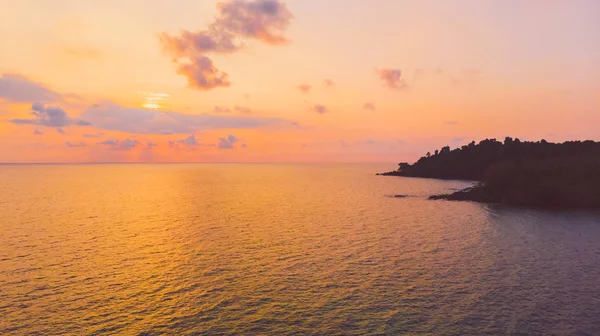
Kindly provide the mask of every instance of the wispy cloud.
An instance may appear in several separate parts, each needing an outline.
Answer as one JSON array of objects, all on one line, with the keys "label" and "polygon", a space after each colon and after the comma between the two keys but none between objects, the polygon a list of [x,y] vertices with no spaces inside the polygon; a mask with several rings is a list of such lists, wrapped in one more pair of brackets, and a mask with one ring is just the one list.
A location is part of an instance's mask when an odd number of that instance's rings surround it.
[{"label": "wispy cloud", "polygon": [[252,111],[252,109],[245,107],[239,106],[235,106],[235,110],[236,112],[247,113],[251,113]]},{"label": "wispy cloud", "polygon": [[22,103],[31,103],[33,102],[48,103],[58,102],[62,100],[62,95],[45,86],[44,84],[32,81],[25,77],[17,74],[5,74],[0,77],[0,98],[3,98],[11,102]]},{"label": "wispy cloud", "polygon": [[376,109],[376,108],[375,104],[371,102],[368,102],[363,105],[363,109],[371,111],[375,111]]},{"label": "wispy cloud", "polygon": [[326,87],[331,87],[335,86],[335,82],[333,80],[329,79],[326,79],[325,78],[324,83]]},{"label": "wispy cloud", "polygon": [[231,109],[224,107],[219,106],[215,106],[213,110],[216,113],[231,113]]},{"label": "wispy cloud", "polygon": [[103,132],[97,132],[99,133],[91,134],[83,134],[83,137],[88,138],[99,138],[105,135],[104,134]]},{"label": "wispy cloud", "polygon": [[187,77],[189,86],[201,90],[210,90],[231,85],[227,73],[217,69],[207,54],[228,54],[236,52],[244,47],[243,40],[257,40],[272,45],[280,45],[288,42],[284,34],[293,17],[286,5],[278,0],[256,0],[252,1],[236,0],[231,0],[217,4],[218,15],[206,29],[195,32],[183,30],[177,36],[162,32],[159,36],[160,41],[164,49],[172,58],[177,67],[177,73]]},{"label": "wispy cloud", "polygon": [[89,122],[82,120],[69,117],[66,111],[59,107],[51,106],[47,107],[43,104],[39,103],[34,103],[31,108],[31,114],[35,117],[30,119],[13,119],[9,120],[11,123],[23,125],[35,125],[60,128],[74,125],[77,126],[87,126],[91,125]]},{"label": "wispy cloud", "polygon": [[312,87],[310,86],[312,85],[303,84],[298,86],[297,85],[297,89],[301,92],[305,94],[309,93]]},{"label": "wispy cloud", "polygon": [[168,144],[170,149],[178,150],[195,151],[202,147],[215,147],[215,144],[210,144],[201,142],[199,138],[194,135],[191,135],[185,138],[177,140],[171,140]]},{"label": "wispy cloud", "polygon": [[291,121],[279,118],[219,115],[203,114],[198,115],[156,110],[151,110],[136,108],[127,108],[108,103],[95,105],[85,110],[82,116],[85,120],[91,122],[96,129],[125,132],[133,134],[191,134],[201,130],[228,129],[250,129],[273,126],[291,126]]},{"label": "wispy cloud", "polygon": [[128,138],[127,138],[123,140],[116,140],[112,139],[103,141],[98,143],[98,145],[106,146],[107,147],[112,150],[128,151],[137,147],[142,144],[138,141],[139,140]]},{"label": "wispy cloud", "polygon": [[72,148],[76,148],[87,147],[87,144],[83,142],[77,142],[75,143],[67,141],[65,144],[66,146]]}]

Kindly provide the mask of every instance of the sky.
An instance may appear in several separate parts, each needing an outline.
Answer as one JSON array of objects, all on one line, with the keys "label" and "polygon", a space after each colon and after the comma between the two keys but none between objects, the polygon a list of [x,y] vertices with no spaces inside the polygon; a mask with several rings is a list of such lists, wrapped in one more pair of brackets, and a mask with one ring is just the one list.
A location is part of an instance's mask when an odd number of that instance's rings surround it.
[{"label": "sky", "polygon": [[456,147],[487,138],[517,137],[523,140],[600,140],[600,2],[593,0],[421,0],[284,0],[104,0],[0,0],[0,131],[0,162],[408,162],[445,145]]}]

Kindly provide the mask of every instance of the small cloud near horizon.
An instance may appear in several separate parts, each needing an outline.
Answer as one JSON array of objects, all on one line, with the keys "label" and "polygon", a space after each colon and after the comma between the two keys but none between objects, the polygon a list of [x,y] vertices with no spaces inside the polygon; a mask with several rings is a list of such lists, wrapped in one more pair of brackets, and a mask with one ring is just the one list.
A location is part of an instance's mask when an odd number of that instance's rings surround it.
[{"label": "small cloud near horizon", "polygon": [[219,138],[218,148],[221,149],[232,149],[234,148],[236,143],[240,141],[240,138],[230,134],[225,138]]},{"label": "small cloud near horizon", "polygon": [[111,150],[128,151],[134,148],[135,148],[141,144],[138,140],[131,138],[127,138],[123,140],[117,140],[111,139],[100,142],[97,144],[100,145],[106,146]]},{"label": "small cloud near horizon", "polygon": [[315,112],[319,114],[324,114],[328,112],[329,112],[329,110],[326,106],[317,104],[318,105],[314,105],[311,109]]},{"label": "small cloud near horizon", "polygon": [[402,77],[402,71],[399,69],[393,69],[388,68],[376,70],[379,76],[380,80],[382,80],[385,86],[391,89],[398,90],[402,90],[408,88],[408,86],[405,81]]},{"label": "small cloud near horizon", "polygon": [[374,103],[370,102],[363,104],[363,109],[371,111],[375,111],[376,109],[376,107]]},{"label": "small cloud near horizon", "polygon": [[309,93],[312,87],[311,85],[303,84],[296,87],[301,93],[305,94]]},{"label": "small cloud near horizon", "polygon": [[236,112],[246,113],[247,114],[252,112],[252,109],[246,107],[240,106],[235,106],[235,108],[234,108]]},{"label": "small cloud near horizon", "polygon": [[73,143],[68,141],[64,143],[66,146],[72,148],[76,148],[87,147],[87,144],[84,142]]},{"label": "small cloud near horizon", "polygon": [[31,114],[35,117],[30,119],[11,119],[9,122],[20,125],[34,125],[59,128],[71,126],[89,126],[92,124],[87,121],[73,118],[71,118],[64,109],[56,106],[49,106],[47,107],[43,104],[38,102],[31,105]]},{"label": "small cloud near horizon", "polygon": [[213,110],[216,113],[231,113],[231,109],[225,107],[215,106]]}]

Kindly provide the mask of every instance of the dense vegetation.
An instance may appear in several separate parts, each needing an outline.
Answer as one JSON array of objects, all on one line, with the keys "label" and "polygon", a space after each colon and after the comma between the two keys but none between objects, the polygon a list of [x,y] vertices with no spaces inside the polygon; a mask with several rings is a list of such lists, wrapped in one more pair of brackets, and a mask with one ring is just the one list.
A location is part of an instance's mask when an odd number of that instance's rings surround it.
[{"label": "dense vegetation", "polygon": [[522,142],[517,139],[507,138],[503,143],[492,139],[483,140],[478,144],[472,143],[453,150],[447,147],[423,157],[413,164],[400,163],[397,171],[383,174],[390,175],[447,179],[463,179],[481,181],[475,187],[449,195],[439,195],[431,198],[438,199],[469,200],[487,202],[555,207],[600,207],[600,143],[592,141],[572,141],[559,144],[544,141],[536,142]]}]

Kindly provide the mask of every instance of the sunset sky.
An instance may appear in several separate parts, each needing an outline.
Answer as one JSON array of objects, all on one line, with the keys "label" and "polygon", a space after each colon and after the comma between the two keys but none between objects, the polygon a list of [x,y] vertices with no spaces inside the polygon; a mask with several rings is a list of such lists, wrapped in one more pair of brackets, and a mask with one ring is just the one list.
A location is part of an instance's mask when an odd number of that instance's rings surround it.
[{"label": "sunset sky", "polygon": [[453,147],[484,138],[519,137],[523,140],[600,140],[600,2],[595,0],[438,0],[413,1],[393,0],[226,0],[222,1],[204,0],[0,0],[0,162],[393,162],[416,159],[425,152],[446,145]]}]

